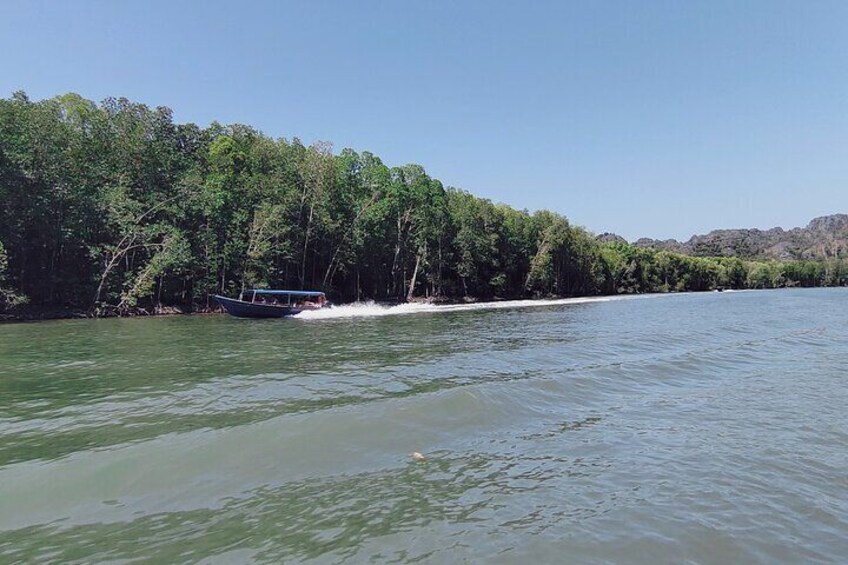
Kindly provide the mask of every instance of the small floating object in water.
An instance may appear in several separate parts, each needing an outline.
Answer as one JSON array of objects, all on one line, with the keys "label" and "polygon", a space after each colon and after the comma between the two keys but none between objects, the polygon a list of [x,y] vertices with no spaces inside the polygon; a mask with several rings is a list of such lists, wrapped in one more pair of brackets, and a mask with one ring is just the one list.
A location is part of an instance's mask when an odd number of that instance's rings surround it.
[{"label": "small floating object in water", "polygon": [[417,461],[424,461],[427,459],[419,452],[413,452],[411,455],[412,458]]}]

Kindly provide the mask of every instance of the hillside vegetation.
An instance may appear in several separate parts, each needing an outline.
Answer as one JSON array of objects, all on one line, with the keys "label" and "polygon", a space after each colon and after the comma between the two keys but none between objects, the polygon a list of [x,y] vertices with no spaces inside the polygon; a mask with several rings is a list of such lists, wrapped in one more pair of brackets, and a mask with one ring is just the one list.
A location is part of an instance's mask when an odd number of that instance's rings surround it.
[{"label": "hillside vegetation", "polygon": [[735,229],[715,230],[705,235],[695,235],[686,242],[671,240],[660,241],[644,238],[637,241],[636,246],[697,256],[715,256],[738,257],[745,259],[780,260],[826,260],[848,256],[848,214],[836,214],[813,219],[806,227],[787,230],[778,227],[767,230],[751,229]]},{"label": "hillside vegetation", "polygon": [[98,105],[73,93],[36,103],[19,91],[0,103],[0,312],[23,315],[54,310],[86,312],[91,315],[153,312],[167,306],[189,311],[213,307],[212,294],[234,295],[249,287],[325,289],[334,300],[558,296],[806,285],[844,285],[848,272],[841,256],[845,239],[835,238],[825,253],[793,256],[807,261],[749,261],[742,258],[768,256],[757,251],[727,253],[724,245],[700,246],[689,255],[631,245],[618,240],[602,241],[557,213],[519,211],[443,185],[415,164],[389,168],[374,154],[346,149],[336,153],[327,142],[306,146],[297,139],[273,139],[249,126],[212,124],[206,128],[174,122],[169,108],[152,108],[123,99],[108,99]]}]

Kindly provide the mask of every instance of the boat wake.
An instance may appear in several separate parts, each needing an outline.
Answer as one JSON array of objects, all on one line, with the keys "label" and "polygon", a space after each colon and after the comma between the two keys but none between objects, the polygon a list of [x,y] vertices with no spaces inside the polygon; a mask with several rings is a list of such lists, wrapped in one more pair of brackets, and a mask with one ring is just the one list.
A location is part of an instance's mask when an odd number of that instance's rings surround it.
[{"label": "boat wake", "polygon": [[302,312],[293,317],[302,320],[313,320],[364,317],[375,317],[433,313],[505,309],[546,307],[563,305],[619,301],[660,295],[629,295],[627,296],[612,296],[557,299],[531,300],[515,300],[442,305],[423,303],[408,303],[396,305],[382,305],[371,301],[347,304],[324,309]]}]

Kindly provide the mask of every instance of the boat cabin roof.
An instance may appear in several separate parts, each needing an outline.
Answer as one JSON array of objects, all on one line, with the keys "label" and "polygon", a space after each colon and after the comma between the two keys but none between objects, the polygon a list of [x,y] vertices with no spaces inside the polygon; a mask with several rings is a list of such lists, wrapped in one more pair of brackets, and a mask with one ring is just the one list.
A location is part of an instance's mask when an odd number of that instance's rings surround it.
[{"label": "boat cabin roof", "polygon": [[252,289],[244,291],[247,293],[252,293],[268,295],[287,295],[296,296],[315,297],[324,295],[324,292],[316,291],[285,290],[260,289]]}]

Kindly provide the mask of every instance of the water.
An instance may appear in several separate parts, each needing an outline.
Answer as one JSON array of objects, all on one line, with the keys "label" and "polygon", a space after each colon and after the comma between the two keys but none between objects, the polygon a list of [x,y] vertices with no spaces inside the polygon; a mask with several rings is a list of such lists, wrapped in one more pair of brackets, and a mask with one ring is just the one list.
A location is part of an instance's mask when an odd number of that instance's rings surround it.
[{"label": "water", "polygon": [[348,307],[289,320],[249,321],[217,316],[65,321],[0,326],[0,562],[252,562],[629,562],[839,562],[848,554],[848,390],[843,363],[848,355],[848,290],[730,292],[616,299],[456,306]]}]

